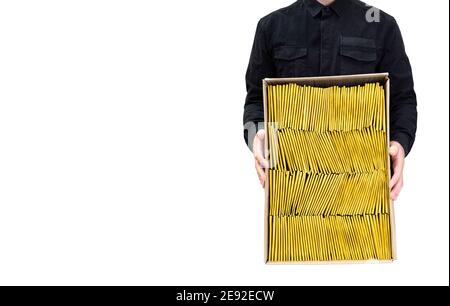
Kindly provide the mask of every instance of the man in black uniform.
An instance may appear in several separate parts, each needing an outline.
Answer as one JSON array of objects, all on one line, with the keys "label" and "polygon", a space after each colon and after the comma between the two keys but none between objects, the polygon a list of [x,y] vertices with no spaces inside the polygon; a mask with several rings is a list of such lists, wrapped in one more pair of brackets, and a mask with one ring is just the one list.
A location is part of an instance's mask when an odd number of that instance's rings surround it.
[{"label": "man in black uniform", "polygon": [[244,110],[244,138],[255,156],[255,165],[260,181],[264,186],[265,178],[264,168],[268,166],[264,154],[263,104],[262,91],[262,79],[269,77],[300,77],[385,72],[389,73],[391,87],[390,106],[390,154],[394,173],[390,182],[391,196],[395,201],[403,185],[403,168],[405,157],[410,151],[414,141],[417,121],[416,98],[411,69],[398,25],[393,17],[377,9],[357,0],[300,0],[288,7],[276,11],[261,19],[258,24],[246,76],[247,95]]}]

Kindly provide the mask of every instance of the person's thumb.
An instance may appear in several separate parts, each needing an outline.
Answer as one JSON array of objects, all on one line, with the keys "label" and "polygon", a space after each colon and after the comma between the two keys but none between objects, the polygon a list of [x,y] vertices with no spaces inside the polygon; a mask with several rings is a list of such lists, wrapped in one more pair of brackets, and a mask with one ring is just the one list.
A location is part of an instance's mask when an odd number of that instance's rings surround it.
[{"label": "person's thumb", "polygon": [[392,156],[396,156],[398,152],[398,147],[395,145],[390,145],[389,150],[389,154]]}]

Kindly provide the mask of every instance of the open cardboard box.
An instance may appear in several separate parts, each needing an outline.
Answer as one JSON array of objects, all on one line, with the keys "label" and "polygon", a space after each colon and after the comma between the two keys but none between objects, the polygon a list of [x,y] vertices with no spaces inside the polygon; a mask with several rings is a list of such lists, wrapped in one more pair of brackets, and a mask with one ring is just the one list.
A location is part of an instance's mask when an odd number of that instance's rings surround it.
[{"label": "open cardboard box", "polygon": [[[263,80],[263,98],[264,110],[265,130],[268,126],[267,119],[267,107],[268,85],[277,85],[289,83],[295,83],[299,85],[305,85],[317,87],[346,86],[354,86],[377,82],[384,87],[386,107],[386,124],[387,146],[389,143],[389,120],[390,86],[388,73],[377,73],[373,74],[346,75],[332,76],[311,77],[293,78],[267,78]],[[269,221],[269,185],[266,179],[265,190],[265,210],[264,233],[264,253],[265,263],[270,264],[313,264],[336,263],[356,263],[379,262],[391,262],[396,259],[396,252],[395,229],[393,201],[390,199],[390,223],[392,260],[364,260],[330,261],[268,261],[269,243],[268,223]],[[389,180],[391,173],[390,167],[389,154],[387,154],[386,167]],[[265,145],[266,157],[268,152],[268,142],[266,137]],[[266,169],[266,175],[268,175],[268,169]],[[385,149],[388,151],[388,145]]]}]

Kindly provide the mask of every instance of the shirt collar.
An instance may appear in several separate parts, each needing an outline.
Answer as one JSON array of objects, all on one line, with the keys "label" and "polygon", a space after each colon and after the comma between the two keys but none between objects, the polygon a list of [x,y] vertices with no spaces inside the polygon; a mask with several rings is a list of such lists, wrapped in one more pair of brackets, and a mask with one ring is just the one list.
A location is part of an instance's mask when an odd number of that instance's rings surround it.
[{"label": "shirt collar", "polygon": [[[304,3],[306,7],[313,17],[314,17],[318,16],[322,9],[323,8],[325,7],[316,0],[303,0]],[[348,4],[349,0],[336,0],[329,6],[328,6],[331,10],[335,12],[338,16],[342,16],[344,14],[346,7]]]}]

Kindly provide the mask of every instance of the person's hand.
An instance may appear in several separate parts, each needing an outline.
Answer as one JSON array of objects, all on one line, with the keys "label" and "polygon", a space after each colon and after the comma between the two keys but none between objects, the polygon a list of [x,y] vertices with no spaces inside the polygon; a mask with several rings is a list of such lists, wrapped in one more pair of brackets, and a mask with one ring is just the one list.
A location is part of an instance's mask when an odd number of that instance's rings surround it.
[{"label": "person's hand", "polygon": [[389,185],[391,198],[392,200],[396,200],[403,186],[403,172],[405,157],[405,152],[401,144],[396,141],[390,141],[389,154],[391,156],[392,160],[393,174],[390,181]]},{"label": "person's hand", "polygon": [[264,131],[263,129],[258,131],[254,138],[253,143],[253,152],[255,160],[255,167],[261,184],[264,188],[266,178],[265,169],[268,168],[268,162],[265,158],[265,129]]}]

